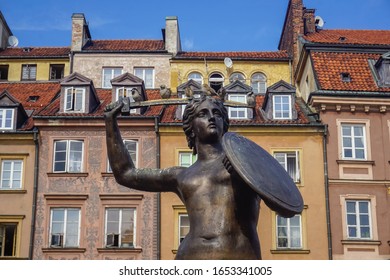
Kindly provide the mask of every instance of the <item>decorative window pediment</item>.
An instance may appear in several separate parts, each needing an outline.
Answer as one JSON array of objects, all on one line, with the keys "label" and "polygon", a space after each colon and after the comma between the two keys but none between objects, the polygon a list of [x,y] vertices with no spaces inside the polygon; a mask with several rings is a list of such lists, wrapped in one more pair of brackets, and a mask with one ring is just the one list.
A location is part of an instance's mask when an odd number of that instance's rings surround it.
[{"label": "decorative window pediment", "polygon": [[[192,79],[191,79],[186,82],[178,86],[177,89],[178,97],[181,98],[188,98],[187,94],[188,95],[192,95],[195,97],[200,96],[200,95],[202,91],[202,84]],[[184,113],[185,105],[182,105],[177,107],[176,114],[176,119],[182,119],[183,113]]]},{"label": "decorative window pediment", "polygon": [[[248,93],[252,92],[252,88],[239,80],[235,80],[235,81],[225,87],[226,97],[229,101],[239,102],[247,104],[248,101],[247,98]],[[253,118],[253,110],[252,108],[242,107],[243,108],[237,107],[229,107],[228,110],[229,114],[229,118],[234,119],[249,119]]]},{"label": "decorative window pediment", "polygon": [[13,131],[22,126],[25,121],[27,120],[28,116],[21,103],[15,98],[6,90],[0,93],[0,131]]},{"label": "decorative window pediment", "polygon": [[65,113],[89,113],[93,111],[100,103],[99,99],[94,86],[92,80],[87,78],[76,72],[64,78],[61,82],[61,99],[60,112]]},{"label": "decorative window pediment", "polygon": [[[136,76],[127,72],[111,80],[112,88],[112,102],[117,101],[119,97],[129,97],[130,102],[138,102],[147,100],[145,85],[143,80]],[[130,113],[138,113],[142,114],[146,108],[131,110]],[[124,108],[124,110],[128,111],[128,108]]]},{"label": "decorative window pediment", "polygon": [[297,112],[295,108],[295,94],[296,90],[293,86],[282,80],[267,88],[265,98],[262,109],[260,109],[264,111],[264,115],[267,119],[284,120],[292,120],[297,118]]}]

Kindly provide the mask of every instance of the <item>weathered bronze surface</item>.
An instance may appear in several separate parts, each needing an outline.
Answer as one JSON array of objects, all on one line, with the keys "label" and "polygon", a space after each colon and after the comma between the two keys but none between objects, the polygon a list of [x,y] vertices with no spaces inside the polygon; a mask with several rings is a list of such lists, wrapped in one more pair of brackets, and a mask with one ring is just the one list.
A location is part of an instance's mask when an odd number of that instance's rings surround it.
[{"label": "weathered bronze surface", "polygon": [[[118,183],[127,187],[145,191],[158,192],[172,192],[178,195],[186,207],[190,222],[190,231],[180,245],[175,259],[261,259],[260,246],[257,231],[257,226],[259,211],[259,204],[262,197],[267,201],[267,205],[282,215],[290,216],[302,209],[300,195],[291,179],[287,183],[283,181],[286,177],[284,169],[276,171],[270,170],[275,164],[265,165],[254,173],[262,175],[258,183],[255,174],[250,180],[244,176],[232,154],[227,149],[236,149],[232,141],[224,147],[222,143],[223,135],[227,132],[229,124],[227,111],[222,102],[217,99],[205,96],[198,100],[192,99],[186,107],[183,118],[183,128],[186,135],[189,147],[198,155],[197,161],[190,167],[173,167],[162,169],[136,169],[123,143],[116,119],[123,106],[123,101],[108,105],[105,114],[107,149],[112,171]],[[268,189],[268,178],[272,176],[272,188]],[[275,187],[279,183],[281,188]],[[290,193],[289,187],[293,188]]]}]

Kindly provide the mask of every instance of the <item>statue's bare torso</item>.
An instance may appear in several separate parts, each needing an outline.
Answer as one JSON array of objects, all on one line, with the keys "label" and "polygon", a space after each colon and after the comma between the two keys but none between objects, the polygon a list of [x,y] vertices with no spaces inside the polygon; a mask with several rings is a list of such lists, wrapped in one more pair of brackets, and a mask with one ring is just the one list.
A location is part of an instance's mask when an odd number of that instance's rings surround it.
[{"label": "statue's bare torso", "polygon": [[186,206],[190,221],[190,231],[180,246],[177,254],[176,259],[260,259],[260,249],[256,228],[258,218],[259,204],[258,195],[251,190],[245,183],[238,178],[234,179],[227,171],[222,163],[223,153],[215,159],[199,160],[189,168],[181,171],[178,177],[178,184],[179,195]]}]

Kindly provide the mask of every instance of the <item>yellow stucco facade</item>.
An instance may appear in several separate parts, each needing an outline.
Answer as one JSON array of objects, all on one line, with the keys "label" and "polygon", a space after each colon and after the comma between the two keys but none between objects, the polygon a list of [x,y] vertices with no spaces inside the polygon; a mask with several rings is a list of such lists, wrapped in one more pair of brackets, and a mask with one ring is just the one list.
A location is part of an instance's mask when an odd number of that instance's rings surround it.
[{"label": "yellow stucco facade", "polygon": [[[286,127],[280,126],[268,127],[264,126],[248,127],[231,126],[229,131],[236,132],[252,140],[272,154],[278,151],[299,151],[300,171],[301,180],[297,185],[304,199],[304,209],[301,216],[301,235],[302,245],[300,249],[292,250],[281,250],[277,248],[276,233],[276,213],[271,211],[262,201],[260,205],[260,216],[258,226],[258,231],[263,259],[296,259],[300,260],[311,259],[328,259],[328,249],[326,219],[324,162],[323,153],[323,130],[318,127]],[[173,259],[179,244],[179,215],[186,212],[182,202],[175,194],[167,193],[161,193],[161,259]],[[160,128],[161,144],[161,168],[179,165],[179,151],[189,151],[182,127],[178,126],[168,126]]]},{"label": "yellow stucco facade", "polygon": [[50,71],[51,65],[57,65],[61,64],[64,65],[64,77],[70,74],[70,65],[69,58],[65,59],[41,59],[26,58],[22,59],[16,58],[10,59],[0,59],[0,66],[4,65],[4,66],[8,65],[8,81],[12,82],[17,81],[21,81],[22,75],[22,65],[28,64],[29,65],[36,65],[37,72],[36,73],[36,81],[46,81],[50,80]]},{"label": "yellow stucco facade", "polygon": [[203,83],[208,84],[208,79],[211,74],[218,73],[224,77],[224,86],[228,85],[230,75],[234,73],[241,73],[245,78],[245,83],[250,85],[251,76],[255,73],[263,73],[267,79],[267,87],[281,80],[291,83],[291,69],[288,61],[258,61],[260,60],[252,61],[245,61],[232,59],[234,65],[230,68],[227,68],[223,62],[223,60],[210,60],[206,59],[204,60],[171,60],[171,64],[170,85],[173,93],[175,93],[178,86],[188,81],[188,75],[193,72],[197,72],[201,74],[203,78]]}]

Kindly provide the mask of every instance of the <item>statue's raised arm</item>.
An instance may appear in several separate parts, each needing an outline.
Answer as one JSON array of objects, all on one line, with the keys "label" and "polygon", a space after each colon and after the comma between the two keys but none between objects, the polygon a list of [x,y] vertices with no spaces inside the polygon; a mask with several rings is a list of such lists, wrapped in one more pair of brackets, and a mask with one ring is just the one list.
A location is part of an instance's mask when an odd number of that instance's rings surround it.
[{"label": "statue's raised arm", "polygon": [[117,182],[123,186],[144,191],[161,192],[177,192],[177,176],[183,168],[175,167],[164,169],[147,169],[149,168],[140,169],[136,168],[125,146],[118,126],[117,117],[120,113],[124,103],[122,99],[121,99],[116,102],[109,104],[105,109],[106,140],[108,157],[113,174]]}]

